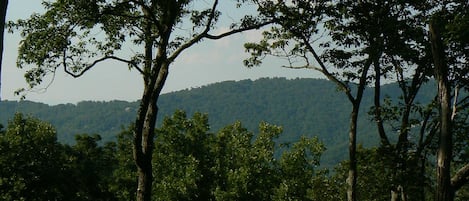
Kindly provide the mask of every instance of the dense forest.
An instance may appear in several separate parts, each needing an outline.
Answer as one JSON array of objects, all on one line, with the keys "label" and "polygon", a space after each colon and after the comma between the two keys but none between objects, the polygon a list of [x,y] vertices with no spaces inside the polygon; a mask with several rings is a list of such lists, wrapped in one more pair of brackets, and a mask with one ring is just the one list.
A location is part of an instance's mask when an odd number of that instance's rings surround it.
[{"label": "dense forest", "polygon": [[[164,116],[168,116],[177,110],[184,110],[190,115],[199,112],[208,114],[211,130],[215,131],[229,124],[239,121],[250,130],[257,130],[258,124],[263,121],[283,127],[283,134],[277,139],[280,144],[295,142],[302,136],[316,137],[323,142],[327,148],[322,157],[322,164],[329,167],[335,165],[346,158],[347,135],[346,131],[348,120],[349,104],[331,81],[317,79],[305,79],[266,78],[257,80],[228,81],[201,87],[174,92],[162,95],[159,105],[161,109],[159,126]],[[104,142],[115,141],[118,133],[133,122],[138,102],[114,101],[106,102],[86,101],[76,104],[65,104],[50,106],[45,104],[26,101],[19,102],[13,101],[3,101],[0,105],[0,122],[5,125],[17,112],[33,116],[51,123],[57,129],[59,141],[63,143],[74,144],[76,134],[99,134]],[[359,142],[365,146],[378,145],[379,140],[370,116],[362,115],[360,121],[360,129]],[[430,83],[419,95],[419,99],[423,102],[431,102],[435,92],[435,86]],[[387,84],[383,89],[385,96],[392,96],[399,87],[395,84]],[[363,113],[366,114],[372,105],[372,96],[368,91],[364,99]]]}]

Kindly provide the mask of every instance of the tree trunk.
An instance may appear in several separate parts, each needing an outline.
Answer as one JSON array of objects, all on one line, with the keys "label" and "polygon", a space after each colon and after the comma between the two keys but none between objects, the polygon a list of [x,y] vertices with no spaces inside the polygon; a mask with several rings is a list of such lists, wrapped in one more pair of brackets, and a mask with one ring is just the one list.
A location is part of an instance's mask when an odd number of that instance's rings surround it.
[{"label": "tree trunk", "polygon": [[134,159],[136,163],[138,176],[137,201],[151,201],[153,176],[152,173],[152,157],[154,145],[154,140],[157,115],[158,111],[157,102],[161,91],[168,75],[169,64],[164,59],[158,59],[159,61],[155,65],[160,67],[154,67],[152,73],[153,75],[149,82],[146,81],[144,93],[141,103],[139,113],[136,122],[136,126],[134,132]]},{"label": "tree trunk", "polygon": [[349,158],[350,162],[349,167],[349,171],[347,181],[348,188],[347,189],[347,200],[350,201],[356,201],[357,199],[356,193],[357,191],[356,187],[357,181],[357,165],[356,148],[357,128],[357,124],[359,109],[359,103],[353,103],[353,108],[351,114],[350,124],[349,131]]},{"label": "tree trunk", "polygon": [[436,201],[450,201],[454,200],[454,192],[451,186],[451,182],[450,171],[452,155],[452,142],[451,119],[450,96],[450,85],[448,79],[448,67],[445,60],[445,49],[441,38],[440,31],[442,23],[436,21],[440,19],[435,18],[430,21],[430,36],[433,59],[435,71],[435,76],[438,83],[438,95],[440,110],[440,126],[439,141],[437,161],[437,180]]},{"label": "tree trunk", "polygon": [[349,172],[347,180],[347,201],[357,201],[357,179],[358,175],[357,166],[356,145],[357,141],[357,129],[359,110],[363,96],[366,85],[367,77],[368,72],[372,63],[372,58],[368,58],[364,65],[362,73],[359,82],[355,98],[351,95],[350,91],[346,92],[349,99],[352,104],[352,110],[350,119],[349,136],[349,157],[350,163],[349,168]]},{"label": "tree trunk", "polygon": [[381,103],[381,86],[380,82],[381,76],[381,70],[379,64],[379,59],[375,57],[374,65],[375,77],[374,90],[374,94],[375,118],[374,116],[377,125],[379,137],[380,137],[380,145],[386,148],[386,149],[390,148],[390,143],[385,131],[384,127],[384,123],[382,117],[381,106],[380,101]]},{"label": "tree trunk", "polygon": [[143,98],[142,98],[138,116],[136,122],[134,130],[134,158],[137,168],[138,181],[137,190],[137,201],[151,201],[152,170],[152,158],[153,146],[154,126],[156,119],[157,112],[156,103],[157,97],[152,96],[152,91],[146,87]]},{"label": "tree trunk", "polygon": [[3,57],[4,39],[4,33],[6,17],[7,10],[8,4],[8,0],[1,0],[0,5],[1,12],[0,17],[0,102],[1,100],[1,83],[2,67]]}]

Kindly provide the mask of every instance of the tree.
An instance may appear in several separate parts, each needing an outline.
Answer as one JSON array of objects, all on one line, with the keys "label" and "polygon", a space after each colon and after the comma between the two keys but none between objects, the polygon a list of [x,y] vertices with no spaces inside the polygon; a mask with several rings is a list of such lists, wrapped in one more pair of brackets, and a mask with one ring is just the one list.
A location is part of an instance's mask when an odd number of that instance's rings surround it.
[{"label": "tree", "polygon": [[[111,1],[101,0],[86,1],[82,0],[59,0],[55,2],[42,2],[46,9],[44,14],[34,14],[27,20],[20,20],[15,23],[10,23],[10,27],[19,29],[24,37],[20,45],[18,62],[20,69],[30,64],[35,65],[24,75],[31,88],[41,83],[46,75],[55,73],[58,68],[62,68],[67,74],[78,78],[97,65],[108,60],[115,60],[128,64],[129,68],[138,71],[143,78],[144,90],[135,122],[133,133],[134,133],[133,153],[138,175],[137,201],[149,201],[151,197],[152,171],[152,155],[155,123],[158,111],[157,102],[168,75],[170,65],[175,61],[182,52],[205,39],[218,39],[249,30],[259,28],[270,23],[264,20],[247,14],[229,26],[231,30],[217,35],[213,34],[216,25],[222,13],[218,10],[219,0],[213,0],[209,6],[197,5],[195,1],[189,0],[152,1],[136,0],[115,0]],[[141,49],[128,58],[121,57],[120,51],[130,43]],[[246,0],[238,0],[230,2],[235,6],[240,7]],[[178,29],[190,31],[179,35]]]},{"label": "tree", "polygon": [[[360,199],[367,200],[389,200],[389,190],[392,185],[392,180],[389,179],[391,172],[387,167],[389,162],[387,158],[382,156],[382,154],[379,148],[372,148],[368,149],[358,146],[357,149],[358,171],[361,176],[357,183],[357,192],[360,196]],[[346,160],[336,165],[333,170],[336,172],[327,179],[332,182],[331,186],[337,188],[339,192],[334,192],[343,194],[346,190],[343,182],[347,176],[348,172],[348,161]],[[333,200],[344,200],[346,199],[337,198]]]},{"label": "tree", "polygon": [[199,113],[195,113],[192,118],[187,118],[185,112],[178,110],[170,117],[166,117],[163,122],[161,127],[157,131],[157,136],[155,142],[155,146],[154,161],[158,161],[154,165],[155,168],[154,173],[155,178],[154,187],[155,194],[160,196],[154,200],[213,200],[213,183],[214,178],[213,174],[214,158],[211,149],[214,135],[208,132],[209,128],[207,115]]},{"label": "tree", "polygon": [[111,191],[118,200],[125,201],[134,201],[136,198],[136,191],[135,187],[137,184],[136,178],[137,174],[136,167],[132,159],[132,135],[133,127],[129,126],[128,128],[122,128],[122,132],[118,133],[114,156],[116,163],[112,176],[113,180],[109,183],[109,191]]},{"label": "tree", "polygon": [[284,152],[279,161],[279,167],[281,176],[279,186],[275,188],[274,192],[273,199],[278,201],[287,200],[317,200],[314,198],[321,197],[316,194],[312,193],[313,189],[319,187],[314,185],[314,178],[316,177],[315,169],[319,164],[321,154],[326,148],[319,142],[317,138],[309,138],[302,137],[298,142],[294,143],[290,150]]},{"label": "tree", "polygon": [[[246,48],[251,52],[252,57],[244,62],[248,66],[260,65],[263,56],[268,55],[287,58],[289,62],[286,67],[295,69],[302,68],[312,69],[320,72],[326,77],[337,85],[339,89],[343,91],[352,105],[352,110],[350,114],[349,135],[349,175],[347,179],[348,189],[348,201],[356,200],[357,166],[356,154],[357,122],[363,95],[365,88],[369,83],[369,76],[373,62],[382,55],[380,36],[384,31],[378,28],[382,23],[381,18],[386,16],[386,13],[376,12],[369,12],[370,7],[374,8],[379,7],[379,3],[348,1],[333,2],[329,1],[310,1],[296,1],[289,3],[282,1],[278,2],[260,1],[258,3],[264,15],[273,19],[281,27],[275,27],[269,32],[264,32],[264,39],[258,44],[246,44]],[[317,50],[315,43],[321,39],[321,29],[323,33],[329,35],[325,42],[320,44],[322,51]]]},{"label": "tree", "polygon": [[[398,1],[379,2],[379,7],[372,8],[377,12],[381,12],[380,17],[382,33],[379,39],[380,43],[379,48],[382,54],[373,61],[374,71],[374,105],[369,113],[375,120],[381,144],[381,154],[390,161],[385,166],[393,174],[389,174],[391,196],[391,200],[421,200],[425,198],[424,188],[425,184],[424,173],[427,149],[435,134],[433,103],[433,99],[423,99],[418,97],[420,90],[427,82],[432,75],[430,67],[430,49],[426,38],[427,32],[425,28],[425,18],[412,12],[419,6],[419,2],[405,3]],[[400,91],[395,91],[391,94],[382,94],[381,80],[394,81],[398,84]],[[407,179],[414,176],[419,179]],[[396,133],[397,137],[393,137]]]},{"label": "tree", "polygon": [[160,178],[155,181],[155,189],[161,197],[156,200],[261,200],[315,200],[314,198],[322,196],[323,192],[313,187],[321,187],[322,181],[312,184],[316,181],[316,170],[319,165],[320,157],[325,148],[323,144],[316,138],[302,138],[297,142],[292,143],[292,147],[287,147],[278,160],[274,154],[279,147],[274,140],[283,132],[280,127],[263,122],[259,124],[259,133],[255,134],[243,127],[239,121],[220,129],[216,134],[208,132],[209,125],[207,115],[196,113],[191,118],[187,118],[185,112],[177,111],[170,117],[165,118],[163,125],[157,132],[154,157],[158,159],[155,165],[155,178]]},{"label": "tree", "polygon": [[450,171],[452,155],[452,140],[451,125],[450,94],[450,88],[448,78],[448,68],[446,62],[443,44],[441,37],[441,25],[438,25],[438,19],[430,21],[430,33],[435,72],[436,79],[438,83],[438,99],[440,111],[440,126],[439,143],[437,163],[437,185],[436,200],[440,201],[447,200],[454,200],[454,193],[451,188],[450,183]]},{"label": "tree", "polygon": [[[0,94],[1,92],[1,77],[3,56],[4,38],[4,34],[6,19],[7,10],[8,4],[8,0],[4,0],[0,2]],[[0,99],[1,101],[1,96]]]},{"label": "tree", "polygon": [[0,132],[0,150],[2,154],[0,158],[0,199],[5,200],[69,200],[72,198],[67,192],[61,181],[64,179],[61,174],[62,164],[66,161],[62,158],[61,151],[61,146],[57,142],[55,129],[51,125],[47,123],[31,117],[26,117],[21,114],[17,114],[9,123],[5,132]]},{"label": "tree", "polygon": [[[460,110],[467,108],[466,97],[458,102],[458,97],[459,87],[465,88],[467,93],[467,75],[469,72],[467,70],[468,64],[467,59],[469,55],[469,43],[466,37],[469,36],[467,32],[468,24],[464,19],[468,19],[468,14],[469,2],[459,1],[442,3],[441,7],[429,17],[429,40],[432,50],[433,65],[435,72],[435,77],[438,83],[438,95],[439,113],[440,117],[439,121],[440,125],[437,161],[437,187],[435,200],[441,201],[446,200],[454,200],[455,193],[463,184],[468,182],[469,172],[469,160],[462,168],[458,170],[454,178],[451,178],[451,163],[453,159],[453,150],[454,144],[453,140],[457,126],[453,125],[456,121],[455,117],[460,115]],[[451,106],[451,99],[454,99],[453,109]]]},{"label": "tree", "polygon": [[74,200],[90,201],[94,200],[99,201],[105,201],[116,200],[116,193],[111,191],[110,185],[114,176],[112,171],[116,169],[116,158],[113,154],[116,152],[114,143],[108,143],[104,145],[97,145],[102,138],[98,135],[92,135],[81,134],[75,136],[76,140],[76,144],[72,146],[65,145],[64,156],[65,154],[68,160],[64,163],[63,174],[67,175],[67,180],[62,183],[73,191]]}]

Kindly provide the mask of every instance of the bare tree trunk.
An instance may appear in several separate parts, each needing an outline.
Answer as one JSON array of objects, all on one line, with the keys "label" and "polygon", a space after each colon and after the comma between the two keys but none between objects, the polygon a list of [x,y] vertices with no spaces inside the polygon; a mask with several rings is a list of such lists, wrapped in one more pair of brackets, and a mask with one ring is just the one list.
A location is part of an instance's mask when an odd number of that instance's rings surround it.
[{"label": "bare tree trunk", "polygon": [[363,96],[365,90],[368,72],[371,66],[373,57],[371,55],[365,63],[362,74],[361,74],[355,98],[354,99],[349,90],[347,94],[352,105],[352,110],[350,119],[349,136],[349,157],[350,163],[349,168],[349,172],[347,180],[348,187],[347,190],[347,197],[348,201],[357,201],[357,178],[358,178],[356,149],[357,139],[357,128],[359,111]]},{"label": "bare tree trunk", "polygon": [[151,201],[151,187],[153,179],[152,174],[152,166],[153,140],[154,132],[152,128],[151,124],[155,124],[157,112],[156,103],[154,103],[154,100],[151,100],[144,122],[143,127],[142,134],[140,138],[140,142],[136,141],[135,143],[141,143],[140,150],[136,151],[141,153],[139,153],[137,158],[136,158],[138,179],[137,194],[137,201]]},{"label": "bare tree trunk", "polygon": [[374,65],[375,77],[374,90],[374,94],[375,118],[374,116],[377,125],[379,137],[380,137],[381,146],[385,147],[386,148],[390,148],[390,143],[385,131],[383,123],[384,123],[382,117],[381,106],[380,101],[381,103],[381,86],[380,82],[381,76],[381,70],[379,64],[378,58],[375,58]]},{"label": "bare tree trunk", "polygon": [[444,45],[441,38],[440,31],[441,23],[436,22],[437,18],[435,18],[430,21],[430,36],[436,79],[438,83],[438,96],[440,108],[440,124],[439,143],[437,161],[437,180],[436,201],[450,201],[454,200],[454,192],[451,186],[451,181],[450,172],[452,153],[452,142],[451,119],[450,94],[450,85],[448,79],[448,67],[445,60],[445,56]]},{"label": "bare tree trunk", "polygon": [[349,171],[347,181],[348,186],[347,193],[347,200],[349,201],[353,201],[357,200],[356,191],[357,193],[356,183],[357,185],[357,164],[356,149],[357,127],[358,114],[359,110],[359,104],[361,103],[353,103],[353,107],[350,120],[349,135],[349,158],[350,162],[349,167]]},{"label": "bare tree trunk", "polygon": [[146,85],[143,97],[140,104],[140,108],[138,114],[134,131],[134,158],[137,168],[138,183],[137,188],[137,201],[151,201],[152,168],[151,163],[153,149],[152,148],[154,132],[151,126],[152,122],[154,123],[157,114],[155,108],[154,97],[151,97],[151,90]]},{"label": "bare tree trunk", "polygon": [[[158,110],[157,103],[159,96],[168,75],[168,69],[169,67],[164,61],[159,69],[156,81],[151,81],[149,86],[145,90],[140,109],[136,122],[136,126],[134,130],[134,157],[137,167],[138,180],[137,193],[137,201],[151,201],[152,193],[153,172],[152,165],[152,157],[153,153],[156,122]],[[147,112],[144,112],[145,108]]]},{"label": "bare tree trunk", "polygon": [[0,17],[0,57],[0,102],[1,100],[1,84],[2,66],[3,58],[4,40],[4,33],[6,17],[7,10],[8,4],[8,0],[1,0],[0,5],[1,12]]}]

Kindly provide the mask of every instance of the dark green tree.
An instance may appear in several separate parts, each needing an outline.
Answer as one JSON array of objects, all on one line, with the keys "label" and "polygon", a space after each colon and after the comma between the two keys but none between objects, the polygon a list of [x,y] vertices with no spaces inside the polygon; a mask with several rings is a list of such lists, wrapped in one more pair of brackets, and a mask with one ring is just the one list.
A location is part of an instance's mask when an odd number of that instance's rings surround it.
[{"label": "dark green tree", "polygon": [[155,194],[160,195],[154,200],[209,200],[213,199],[212,191],[213,181],[213,174],[211,169],[213,166],[213,156],[210,147],[213,143],[213,134],[208,133],[209,128],[207,115],[197,113],[191,118],[187,118],[185,113],[181,111],[176,111],[171,117],[165,118],[160,129],[157,130],[157,135],[155,143],[154,164],[155,168],[154,173],[155,178],[154,187]]},{"label": "dark green tree", "polygon": [[136,199],[135,195],[136,191],[135,187],[137,184],[136,175],[137,177],[136,167],[132,158],[133,153],[132,150],[132,146],[133,136],[132,132],[133,128],[131,126],[127,128],[123,128],[121,132],[117,135],[117,141],[115,146],[114,159],[116,161],[115,166],[112,173],[112,180],[109,185],[109,189],[116,198],[117,200],[126,201],[132,201]]},{"label": "dark green tree", "polygon": [[279,162],[280,175],[281,175],[280,181],[278,185],[274,190],[273,199],[278,201],[287,200],[316,200],[318,196],[318,193],[323,194],[323,192],[317,191],[313,191],[314,188],[322,188],[319,186],[314,186],[315,170],[319,165],[319,161],[321,154],[325,149],[323,145],[319,142],[317,138],[306,138],[302,137],[298,142],[294,143],[290,150],[283,153]]},{"label": "dark green tree", "polygon": [[155,175],[155,194],[161,195],[154,200],[277,200],[313,200],[317,198],[326,196],[321,192],[324,181],[316,178],[316,170],[319,165],[319,158],[325,147],[315,138],[302,138],[299,142],[293,143],[291,149],[283,154],[279,160],[275,156],[275,149],[280,147],[274,141],[280,134],[282,130],[280,127],[264,123],[259,124],[259,132],[255,135],[244,128],[239,122],[226,126],[216,133],[210,133],[207,116],[199,113],[194,114],[192,118],[187,118],[185,113],[177,110],[171,117],[165,118],[161,128],[157,132],[157,136],[155,144]]},{"label": "dark green tree", "polygon": [[[134,158],[138,173],[137,201],[151,201],[152,168],[152,158],[155,124],[158,111],[157,102],[161,91],[168,75],[170,65],[175,61],[182,52],[205,39],[218,39],[249,30],[259,28],[270,23],[254,16],[245,15],[230,25],[230,30],[220,34],[213,33],[222,13],[219,9],[219,0],[214,0],[207,4],[199,4],[191,0],[150,1],[140,0],[115,0],[111,1],[101,0],[86,1],[82,0],[61,0],[54,2],[43,2],[46,12],[42,14],[34,14],[27,20],[20,20],[15,23],[11,23],[10,27],[20,29],[24,38],[20,45],[18,63],[21,68],[33,65],[27,72],[25,77],[31,88],[41,83],[46,75],[53,73],[60,68],[73,77],[80,77],[94,67],[107,60],[116,60],[128,65],[130,69],[137,70],[142,77],[144,89],[134,126],[134,141],[133,146]],[[131,49],[136,53],[126,58],[121,56],[124,48],[130,44],[135,46]],[[229,1],[234,8],[242,6],[245,1]],[[189,30],[182,33],[175,30]]]},{"label": "dark green tree", "polygon": [[62,150],[56,139],[56,134],[55,130],[50,124],[31,117],[26,117],[21,114],[17,114],[9,123],[5,132],[0,132],[0,149],[1,153],[0,160],[0,199],[5,200],[68,200],[72,197],[66,190],[62,183],[64,178],[61,172],[65,161],[61,153]]},{"label": "dark green tree", "polygon": [[64,153],[67,157],[67,159],[63,173],[69,178],[63,183],[73,192],[74,200],[90,201],[92,200],[101,201],[116,200],[114,193],[110,191],[110,184],[113,177],[113,170],[116,169],[116,160],[114,154],[116,152],[114,143],[109,143],[105,145],[98,145],[102,138],[98,135],[91,136],[85,134],[81,134],[76,136],[76,144],[72,146],[68,146]]}]

